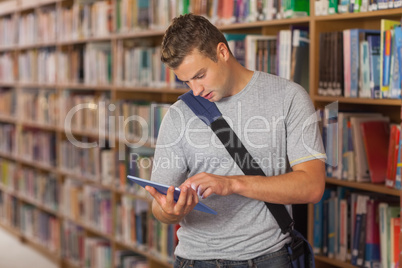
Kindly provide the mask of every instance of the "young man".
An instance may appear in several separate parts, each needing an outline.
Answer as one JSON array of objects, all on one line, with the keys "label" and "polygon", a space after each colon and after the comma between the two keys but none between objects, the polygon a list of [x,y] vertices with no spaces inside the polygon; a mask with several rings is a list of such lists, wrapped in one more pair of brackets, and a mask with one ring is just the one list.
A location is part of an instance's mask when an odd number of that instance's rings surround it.
[{"label": "young man", "polygon": [[[289,257],[284,247],[291,239],[282,233],[277,223],[263,202],[285,204],[291,214],[291,204],[314,203],[321,199],[325,185],[324,161],[325,157],[314,108],[306,91],[297,84],[273,75],[248,70],[238,63],[230,51],[226,40],[219,30],[203,17],[188,14],[175,18],[165,34],[162,44],[162,60],[184,82],[193,90],[194,95],[199,95],[215,103],[252,156],[256,159],[267,176],[250,176],[244,175],[214,133],[180,100],[173,105],[163,120],[156,147],[152,180],[171,186],[166,196],[158,193],[152,186],[146,188],[153,197],[152,211],[156,218],[165,223],[180,223],[181,227],[178,232],[179,242],[175,252],[176,258],[175,267],[290,267]],[[199,198],[219,214],[213,215],[193,210]],[[177,203],[173,201],[174,186],[180,186],[181,194]]]}]

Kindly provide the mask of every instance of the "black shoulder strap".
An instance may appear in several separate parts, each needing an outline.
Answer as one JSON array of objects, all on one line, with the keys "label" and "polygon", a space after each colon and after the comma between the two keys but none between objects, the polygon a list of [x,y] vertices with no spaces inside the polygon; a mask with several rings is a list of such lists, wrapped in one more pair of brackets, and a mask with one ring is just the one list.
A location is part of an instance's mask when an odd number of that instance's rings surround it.
[{"label": "black shoulder strap", "polygon": [[[244,146],[236,134],[223,117],[215,103],[209,101],[202,97],[193,95],[192,90],[178,97],[183,100],[198,117],[212,129],[236,163],[245,175],[257,175],[266,176],[265,174],[258,164]],[[282,231],[284,234],[291,231],[294,225],[294,221],[290,216],[284,205],[279,204],[265,203],[267,207],[275,218]]]}]

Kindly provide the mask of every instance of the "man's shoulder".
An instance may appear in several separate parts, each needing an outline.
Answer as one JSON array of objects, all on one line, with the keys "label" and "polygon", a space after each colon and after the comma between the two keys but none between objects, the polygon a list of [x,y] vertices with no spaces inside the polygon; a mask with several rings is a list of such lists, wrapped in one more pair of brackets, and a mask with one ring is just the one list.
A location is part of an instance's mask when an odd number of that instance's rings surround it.
[{"label": "man's shoulder", "polygon": [[255,89],[263,91],[272,96],[278,94],[282,97],[285,95],[289,96],[299,93],[297,92],[302,92],[302,93],[306,92],[304,88],[298,84],[294,82],[274,74],[264,73],[265,72],[260,72],[256,81],[255,85]]},{"label": "man's shoulder", "polygon": [[179,99],[180,100],[178,100],[170,106],[167,114],[173,121],[174,122],[178,120],[182,120],[184,118],[190,113],[191,113],[191,109],[189,108],[185,102]]}]

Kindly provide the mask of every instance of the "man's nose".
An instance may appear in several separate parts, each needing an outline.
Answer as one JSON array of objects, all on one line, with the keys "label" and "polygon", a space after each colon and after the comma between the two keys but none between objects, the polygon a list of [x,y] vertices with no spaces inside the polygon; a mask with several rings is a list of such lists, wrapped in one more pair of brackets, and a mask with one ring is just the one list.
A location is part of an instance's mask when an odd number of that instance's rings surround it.
[{"label": "man's nose", "polygon": [[193,90],[193,94],[196,96],[200,95],[204,90],[202,85],[201,84],[196,82],[197,81],[191,80],[193,81],[188,82],[189,87]]}]

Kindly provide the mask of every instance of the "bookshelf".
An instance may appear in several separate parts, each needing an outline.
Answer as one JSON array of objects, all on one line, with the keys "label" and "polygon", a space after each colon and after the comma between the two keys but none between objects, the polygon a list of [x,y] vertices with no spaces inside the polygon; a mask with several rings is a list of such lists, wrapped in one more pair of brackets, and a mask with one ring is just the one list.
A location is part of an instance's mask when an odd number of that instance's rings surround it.
[{"label": "bookshelf", "polygon": [[[125,226],[115,220],[120,215],[123,204],[149,203],[149,199],[121,186],[114,173],[118,168],[114,157],[107,154],[123,150],[126,157],[131,152],[148,158],[149,152],[128,151],[123,142],[141,143],[151,150],[155,143],[150,137],[144,141],[135,135],[130,135],[128,139],[122,133],[130,133],[130,123],[107,129],[106,125],[124,115],[123,110],[134,105],[138,101],[161,104],[172,103],[187,90],[175,84],[173,79],[168,82],[156,80],[139,81],[135,74],[125,73],[123,61],[133,67],[137,62],[124,58],[125,53],[145,53],[143,47],[151,48],[150,53],[156,53],[166,27],[162,21],[156,21],[152,28],[141,27],[137,30],[125,30],[113,10],[118,0],[102,1],[60,0],[17,1],[0,2],[0,17],[10,30],[0,37],[0,59],[2,70],[0,74],[0,136],[7,138],[0,141],[0,164],[3,174],[0,183],[0,198],[3,209],[0,214],[0,226],[48,257],[61,267],[80,267],[78,261],[80,257],[75,248],[82,246],[95,247],[106,255],[114,256],[118,252],[130,251],[145,257],[149,262],[150,267],[173,267],[170,259],[130,240],[121,239]],[[310,32],[309,61],[309,93],[316,107],[320,108],[337,101],[340,109],[380,112],[390,117],[391,121],[401,124],[401,100],[389,99],[374,99],[322,96],[318,94],[319,81],[320,33],[355,28],[380,29],[380,19],[401,20],[402,8],[364,12],[316,16],[314,12],[316,1],[310,0],[310,16],[305,17],[220,25],[220,29],[226,33],[238,33],[275,35],[294,26],[308,27]],[[33,217],[43,217],[55,231],[44,240],[30,237],[32,230],[17,228],[21,223],[18,215],[21,208],[26,222]],[[367,192],[399,197],[401,191],[369,183],[348,182],[327,177],[327,185],[349,187]],[[39,198],[37,192],[32,193],[27,185],[36,185],[29,178],[40,176],[60,193],[57,203],[51,206]],[[76,105],[88,103],[95,105],[104,104],[102,116],[107,118],[107,123],[89,119],[99,116],[89,109],[72,122],[71,128],[65,127],[64,120],[69,110]],[[91,30],[87,21],[80,21],[80,27],[73,18],[79,3],[88,4],[98,3],[94,10],[101,26]],[[96,200],[105,205],[98,208],[111,218],[95,218],[91,215],[80,217],[81,204],[62,199],[68,194],[90,203]],[[69,140],[68,133],[74,136],[77,142],[103,144],[102,148],[93,148],[87,151],[77,151],[73,148],[68,148]],[[350,264],[322,256],[316,256],[318,267],[355,267]],[[307,223],[308,241],[313,241],[314,206],[309,204]],[[87,159],[95,159],[98,164],[87,169],[81,165]],[[39,139],[49,143],[47,150],[38,148],[34,141]],[[73,161],[66,151],[75,156],[85,156],[79,161]],[[41,32],[35,35],[35,23],[40,26]],[[114,170],[107,170],[107,164],[114,162]],[[106,263],[115,261],[113,257],[101,260]],[[65,234],[73,234],[66,245]],[[28,174],[23,176],[15,170],[22,170]],[[46,107],[36,111],[44,102]],[[40,150],[39,157],[32,153]],[[83,54],[88,56],[86,63]],[[104,179],[110,175],[113,179]]]}]

